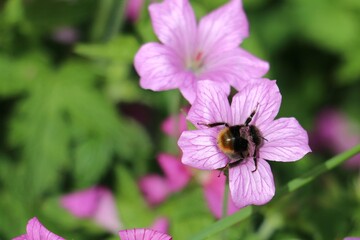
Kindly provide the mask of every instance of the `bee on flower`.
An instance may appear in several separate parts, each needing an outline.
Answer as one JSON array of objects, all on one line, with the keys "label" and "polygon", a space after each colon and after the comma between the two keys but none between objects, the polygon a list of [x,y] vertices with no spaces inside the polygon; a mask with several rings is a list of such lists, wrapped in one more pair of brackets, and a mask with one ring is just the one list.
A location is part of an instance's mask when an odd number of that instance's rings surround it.
[{"label": "bee on flower", "polygon": [[303,129],[295,118],[285,118],[275,119],[281,105],[281,95],[275,81],[271,81],[267,79],[257,79],[248,84],[232,98],[231,106],[229,103],[227,93],[218,88],[209,81],[199,81],[197,96],[191,108],[187,117],[198,129],[189,131],[184,131],[180,137],[178,144],[183,153],[182,162],[187,165],[204,170],[229,169],[229,184],[231,196],[236,206],[240,208],[251,204],[258,205],[264,204],[271,200],[275,193],[275,187],[272,173],[269,165],[266,160],[286,162],[297,161],[310,151],[307,132]]}]

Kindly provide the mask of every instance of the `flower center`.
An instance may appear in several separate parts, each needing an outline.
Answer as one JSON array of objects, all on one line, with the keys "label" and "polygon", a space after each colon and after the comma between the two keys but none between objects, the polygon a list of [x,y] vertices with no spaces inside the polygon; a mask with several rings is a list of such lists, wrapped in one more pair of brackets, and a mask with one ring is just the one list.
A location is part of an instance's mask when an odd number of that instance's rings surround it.
[{"label": "flower center", "polygon": [[200,73],[204,64],[204,55],[202,51],[197,51],[193,57],[192,57],[187,65],[187,68],[193,72],[193,73],[198,74]]}]

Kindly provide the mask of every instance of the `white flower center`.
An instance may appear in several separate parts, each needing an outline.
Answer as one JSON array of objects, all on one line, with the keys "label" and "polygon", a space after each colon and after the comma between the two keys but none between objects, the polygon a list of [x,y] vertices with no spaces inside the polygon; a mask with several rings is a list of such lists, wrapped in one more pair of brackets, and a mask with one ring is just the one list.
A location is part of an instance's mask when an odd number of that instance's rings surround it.
[{"label": "white flower center", "polygon": [[196,75],[201,73],[204,63],[204,55],[202,51],[197,51],[188,62],[187,65],[187,69],[188,69]]}]

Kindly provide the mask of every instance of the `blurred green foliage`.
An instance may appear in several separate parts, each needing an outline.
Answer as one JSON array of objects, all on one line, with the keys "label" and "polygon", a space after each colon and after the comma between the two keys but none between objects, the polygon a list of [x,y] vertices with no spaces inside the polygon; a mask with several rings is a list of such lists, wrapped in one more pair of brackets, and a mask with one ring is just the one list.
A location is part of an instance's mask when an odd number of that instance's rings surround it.
[{"label": "blurred green foliage", "polygon": [[[39,216],[46,227],[62,236],[72,239],[117,239],[87,220],[79,221],[62,209],[57,200],[63,194],[99,184],[109,187],[115,194],[121,218],[126,227],[148,227],[157,216],[167,216],[170,221],[170,234],[176,239],[186,239],[214,221],[205,203],[201,188],[194,182],[159,207],[151,208],[146,204],[136,183],[137,179],[147,173],[159,171],[154,157],[161,151],[179,154],[175,141],[160,132],[160,123],[170,114],[179,113],[180,94],[176,91],[158,93],[142,90],[132,64],[134,54],[143,43],[156,40],[146,8],[148,0],[142,8],[140,19],[133,23],[126,19],[124,0],[62,0],[9,0],[0,3],[0,186],[0,239],[8,239],[25,232],[26,221],[34,216]],[[295,116],[306,129],[312,130],[316,114],[325,107],[338,108],[360,123],[360,0],[291,0],[244,0],[244,6],[250,22],[251,37],[244,41],[243,48],[270,62],[271,68],[268,78],[277,80],[283,96],[283,101],[280,116]],[[360,178],[354,172],[338,169],[321,177],[317,181],[294,193],[262,207],[260,213],[228,230],[228,239],[340,239],[349,235],[360,236]],[[292,164],[271,163],[278,187],[327,158],[329,153],[315,152],[302,160]],[[227,1],[192,0],[198,18]],[[64,42],[58,35],[65,27],[73,34],[69,42]]]}]

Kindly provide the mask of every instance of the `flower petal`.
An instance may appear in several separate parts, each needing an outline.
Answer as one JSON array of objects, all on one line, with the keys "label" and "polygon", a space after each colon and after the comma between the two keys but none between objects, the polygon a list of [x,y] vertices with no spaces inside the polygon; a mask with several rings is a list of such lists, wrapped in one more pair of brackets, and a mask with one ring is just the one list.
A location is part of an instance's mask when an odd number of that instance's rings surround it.
[{"label": "flower petal", "polygon": [[[210,175],[208,180],[205,182],[203,187],[206,200],[209,207],[214,216],[219,219],[222,215],[222,209],[224,192],[225,180],[225,176],[217,171],[213,171]],[[228,201],[228,215],[235,213],[238,209],[232,200],[231,196],[229,196]]]},{"label": "flower petal", "polygon": [[190,56],[195,46],[195,41],[197,28],[195,16],[192,8],[188,1],[189,0],[165,0],[161,3],[154,3],[149,6],[149,9],[154,31],[162,43],[172,48],[180,56]]},{"label": "flower petal", "polygon": [[103,227],[111,232],[117,232],[120,228],[120,222],[116,207],[115,200],[110,190],[103,187],[98,186],[87,189],[68,194],[64,196],[59,200],[63,208],[67,209],[70,213],[79,218],[92,218],[99,225]]},{"label": "flower petal", "polygon": [[127,3],[125,10],[126,17],[133,22],[135,22],[138,18],[140,14],[141,9],[143,5],[143,0],[129,0]]},{"label": "flower petal", "polygon": [[156,231],[164,233],[168,233],[169,224],[169,220],[165,217],[159,217],[161,218],[157,218],[153,223],[151,227],[151,229]]},{"label": "flower petal", "polygon": [[12,238],[12,240],[28,240],[27,236],[28,235],[25,234]]},{"label": "flower petal", "polygon": [[101,226],[111,232],[116,233],[121,229],[121,225],[115,200],[113,195],[111,191],[105,188],[100,188],[99,186],[99,194],[101,195],[98,204],[97,209],[93,217],[94,221],[100,226]]},{"label": "flower petal", "polygon": [[182,151],[183,152],[182,161],[185,164],[196,168],[209,170],[221,168],[225,166],[229,162],[228,157],[219,150],[217,146],[217,139],[218,129],[214,128],[209,128],[207,129],[196,130],[190,131],[184,131],[179,139],[178,144]]},{"label": "flower petal", "polygon": [[179,87],[179,89],[181,93],[187,101],[191,104],[195,101],[197,89],[197,80],[194,74],[190,72],[187,73],[191,76],[192,76],[192,79],[190,78],[182,84],[183,85]]},{"label": "flower petal", "polygon": [[61,206],[70,212],[70,213],[79,218],[83,218],[92,217],[95,213],[97,209],[100,198],[99,192],[99,188],[97,187],[93,187],[88,189],[87,189],[68,194],[63,196],[60,200]]},{"label": "flower petal", "polygon": [[237,207],[242,208],[248,205],[252,204],[257,205],[261,205],[266,203],[270,201],[273,197],[275,193],[275,187],[272,173],[269,165],[266,161],[262,159],[258,159],[258,167],[256,171],[252,172],[255,168],[255,165],[253,159],[249,158],[237,166],[235,166],[229,169],[229,185],[232,198],[234,202]]},{"label": "flower petal", "polygon": [[158,175],[149,175],[142,177],[139,182],[139,186],[144,195],[145,198],[150,205],[154,205],[158,204],[162,202],[167,198],[170,193],[166,179]]},{"label": "flower petal", "polygon": [[[161,126],[162,131],[169,136],[173,137],[178,138],[181,133],[186,130],[187,130],[187,126],[186,117],[184,113],[183,112],[175,116],[171,116],[164,120]],[[183,110],[186,111],[187,113],[187,110]]]},{"label": "flower petal", "polygon": [[278,88],[275,81],[271,81],[267,79],[260,79],[258,80],[254,80],[245,87],[238,93],[233,97],[231,108],[232,109],[234,125],[240,124],[244,124],[246,120],[251,114],[255,109],[256,112],[250,124],[255,125],[262,130],[261,126],[270,122],[274,119],[278,112],[280,107],[281,101],[281,96]]},{"label": "flower petal", "polygon": [[228,3],[212,12],[206,16],[202,18],[199,24],[198,34],[198,47],[200,51],[202,50],[207,53],[215,53],[215,54],[232,49],[237,48],[242,41],[249,35],[249,28],[247,19],[242,7],[242,4],[240,0],[233,0]]},{"label": "flower petal", "polygon": [[223,51],[218,54],[212,54],[208,56],[205,60],[204,65],[201,72],[199,76],[200,79],[210,79],[214,81],[220,82],[225,80],[234,87],[239,90],[245,86],[251,79],[255,78],[259,78],[266,74],[269,69],[269,64],[244,50],[240,48],[238,48],[231,50],[227,51]]},{"label": "flower petal", "polygon": [[42,225],[36,217],[35,217],[30,220],[29,221],[27,225],[27,240],[63,240],[65,239],[51,232]]},{"label": "flower petal", "polygon": [[152,240],[170,240],[173,238],[172,237],[164,233],[159,232],[154,230],[146,229],[130,229],[128,230],[123,230],[119,232],[120,239],[123,240],[147,240],[151,239]]},{"label": "flower petal", "polygon": [[198,82],[198,86],[197,97],[190,110],[187,118],[197,127],[201,129],[208,128],[207,126],[199,125],[199,123],[208,124],[219,122],[231,123],[231,112],[226,92],[219,89],[212,81],[205,80]]},{"label": "flower petal", "polygon": [[166,176],[167,182],[168,182],[168,186],[170,191],[175,192],[179,191],[186,186],[189,181],[191,177],[191,175],[186,166],[181,163],[180,159],[171,155],[167,154],[160,154],[158,157],[158,161],[160,165]]},{"label": "flower petal", "polygon": [[280,118],[268,124],[261,129],[263,136],[266,140],[263,145],[260,149],[260,157],[267,160],[278,161],[286,161],[284,162],[295,161],[301,159],[306,153],[311,152],[311,150],[308,144],[308,137],[307,132],[303,129],[295,118]]},{"label": "flower petal", "polygon": [[189,72],[185,72],[183,69],[183,65],[180,60],[176,53],[167,47],[157,43],[149,43],[142,46],[139,50],[135,56],[134,63],[136,70],[140,76],[140,84],[142,88],[149,89],[156,91],[167,90],[177,88],[184,84],[188,84],[194,81],[194,76]]}]

